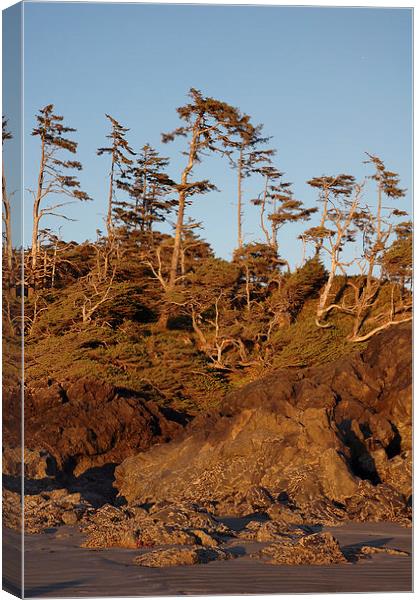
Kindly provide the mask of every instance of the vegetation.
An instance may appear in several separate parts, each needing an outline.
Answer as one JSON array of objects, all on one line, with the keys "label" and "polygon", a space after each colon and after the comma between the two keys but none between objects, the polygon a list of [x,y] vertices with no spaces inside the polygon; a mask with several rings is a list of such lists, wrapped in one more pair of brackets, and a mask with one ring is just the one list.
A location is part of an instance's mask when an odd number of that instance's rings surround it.
[{"label": "vegetation", "polygon": [[[90,199],[71,172],[82,169],[79,162],[62,158],[62,152],[76,153],[77,144],[66,136],[75,130],[63,125],[63,117],[56,115],[52,104],[40,110],[33,134],[40,139],[40,165],[37,185],[33,191],[33,231],[31,248],[25,249],[25,310],[23,323],[19,316],[19,298],[12,273],[19,249],[10,250],[10,205],[3,171],[4,243],[4,318],[8,336],[26,334],[26,383],[33,386],[40,380],[63,380],[90,376],[141,392],[148,399],[195,413],[217,404],[226,391],[278,368],[306,366],[329,361],[356,349],[381,330],[411,319],[412,226],[398,206],[387,208],[387,201],[400,201],[405,194],[397,174],[389,171],[379,157],[368,154],[366,164],[374,170],[362,182],[347,174],[314,177],[307,182],[319,192],[319,208],[306,206],[293,195],[291,183],[282,180],[284,175],[273,163],[276,150],[267,147],[270,138],[262,135],[262,125],[252,125],[250,117],[233,107],[191,88],[189,102],[176,110],[183,124],[163,137],[165,144],[181,136],[185,141],[185,163],[177,182],[166,173],[170,162],[147,143],[136,153],[125,140],[128,129],[106,114],[111,124],[110,145],[97,151],[110,157],[109,187],[106,234],[80,244],[62,241],[59,233],[40,229],[39,223],[45,213],[65,217],[61,210],[69,201]],[[194,169],[211,152],[227,158],[226,166],[233,167],[238,181],[237,247],[230,262],[215,256],[209,244],[199,235],[200,225],[187,218],[187,209],[197,195],[216,188],[209,180],[194,178]],[[261,194],[250,200],[260,208],[260,238],[245,243],[242,233],[243,180],[252,176],[261,182]],[[300,237],[305,250],[303,263],[293,270],[282,252],[281,237],[288,223],[312,221]],[[377,199],[372,203],[365,189],[369,178],[376,187]],[[173,219],[173,236],[162,232],[158,226]],[[3,142],[11,137],[3,118]],[[354,242],[363,247],[358,256]]]}]

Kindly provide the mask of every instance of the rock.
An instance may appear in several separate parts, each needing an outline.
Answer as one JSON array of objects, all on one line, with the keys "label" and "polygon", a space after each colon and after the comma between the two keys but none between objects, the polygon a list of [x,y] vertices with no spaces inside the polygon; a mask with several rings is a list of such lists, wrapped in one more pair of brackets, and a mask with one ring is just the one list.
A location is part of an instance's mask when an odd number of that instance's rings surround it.
[{"label": "rock", "polygon": [[61,518],[63,523],[67,525],[75,525],[78,521],[78,517],[75,511],[68,510],[70,511],[66,511],[63,513]]},{"label": "rock", "polygon": [[358,487],[357,493],[351,498],[346,501],[346,514],[348,519],[364,522],[373,522],[388,521],[398,523],[405,526],[411,526],[411,509],[409,508],[403,495],[399,493],[393,488],[385,484],[380,484],[376,486],[367,481],[361,481]]},{"label": "rock", "polygon": [[252,556],[259,558],[270,564],[315,565],[322,565],[339,564],[348,562],[347,558],[343,554],[338,542],[330,533],[319,533],[302,537],[296,540],[287,540],[271,544]]},{"label": "rock", "polygon": [[118,508],[106,505],[93,513],[84,515],[81,526],[82,531],[88,535],[81,546],[95,549],[111,547],[139,548],[166,545],[190,545],[217,546],[229,530],[224,526],[217,523],[210,515],[191,507],[188,512],[185,506],[180,506],[178,511],[171,505],[149,513],[140,507],[124,508]]},{"label": "rock", "polygon": [[284,527],[282,523],[278,523],[274,521],[268,521],[263,523],[255,521],[248,524],[238,535],[239,539],[252,540],[262,542],[276,541],[280,539],[288,539],[292,536],[290,527]]},{"label": "rock", "polygon": [[[23,454],[24,470],[25,479],[42,479],[56,476],[56,463],[54,458],[46,451],[32,450],[26,447]],[[3,451],[3,474],[9,475],[15,477],[20,477],[22,468],[22,447],[5,447]]]},{"label": "rock", "polygon": [[319,474],[322,486],[326,497],[332,500],[340,501],[341,502],[354,495],[358,487],[358,480],[352,474],[346,462],[340,454],[333,448],[327,448],[320,458],[319,467]]},{"label": "rock", "polygon": [[384,554],[388,554],[398,556],[410,556],[410,553],[408,552],[397,549],[384,547],[363,546],[359,549],[359,553],[368,555],[381,553]]},{"label": "rock", "polygon": [[217,560],[227,560],[233,558],[233,555],[223,550],[216,548],[210,548],[197,546],[189,548],[171,548],[163,550],[155,550],[138,556],[134,559],[134,563],[140,566],[149,567],[167,567],[185,565],[191,565],[211,562]]},{"label": "rock", "polygon": [[[147,449],[153,444],[167,441],[182,429],[180,415],[175,415],[169,419],[157,406],[136,394],[93,379],[81,379],[74,382],[62,384],[48,382],[44,387],[31,388],[26,391],[25,402],[25,444],[35,452],[45,454],[45,473],[50,474],[48,462],[54,460],[58,469],[67,473],[78,475],[89,469],[111,463],[118,463],[134,452]],[[5,418],[5,439],[14,439],[16,424]],[[28,472],[27,477],[33,476]]]},{"label": "rock", "polygon": [[[59,526],[64,523],[73,524],[78,520],[78,514],[81,515],[91,507],[90,505],[83,500],[78,493],[74,494],[69,494],[67,490],[63,488],[37,494],[26,494],[24,500],[24,516],[25,534],[39,533],[50,528]],[[11,492],[7,490],[3,490],[3,522],[6,527],[21,529],[21,497],[19,493]]]},{"label": "rock", "polygon": [[[228,395],[219,410],[197,417],[172,441],[127,458],[115,471],[115,486],[129,504],[168,501],[176,503],[197,502],[202,506],[212,506],[215,514],[246,515],[256,511],[268,513],[277,509],[279,494],[285,495],[291,508],[283,517],[290,522],[308,517],[311,523],[334,524],[348,518],[357,519],[390,517],[394,505],[392,520],[405,523],[410,518],[407,502],[411,492],[411,341],[411,326],[401,325],[376,336],[365,351],[328,364],[299,370],[283,369]],[[367,502],[363,507],[361,497]]]},{"label": "rock", "polygon": [[203,546],[212,547],[217,547],[222,540],[220,537],[215,534],[208,534],[205,530],[201,529],[191,529],[190,533],[197,539],[199,544]]},{"label": "rock", "polygon": [[289,524],[293,524],[298,525],[303,524],[304,518],[301,513],[297,510],[295,506],[290,506],[288,501],[271,504],[266,511],[271,520],[276,521],[281,523],[285,526]]}]

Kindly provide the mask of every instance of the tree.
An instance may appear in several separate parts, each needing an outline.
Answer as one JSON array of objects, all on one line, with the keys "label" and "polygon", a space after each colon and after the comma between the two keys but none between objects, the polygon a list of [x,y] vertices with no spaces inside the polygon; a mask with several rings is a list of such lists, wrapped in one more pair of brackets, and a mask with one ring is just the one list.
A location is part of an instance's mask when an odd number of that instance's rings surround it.
[{"label": "tree", "polygon": [[[263,176],[265,180],[263,192],[253,202],[256,206],[260,206],[260,223],[268,244],[277,252],[278,250],[278,231],[287,223],[292,222],[305,221],[309,219],[313,213],[317,212],[317,208],[305,208],[302,202],[294,198],[291,188],[292,183],[282,181],[283,174],[273,166],[269,165],[259,169],[259,173]],[[267,210],[271,210],[267,215],[271,225],[269,231],[265,219],[265,214]]]},{"label": "tree", "polygon": [[109,239],[113,234],[113,210],[115,186],[123,189],[127,189],[128,179],[131,172],[130,168],[133,162],[128,156],[134,156],[135,153],[128,144],[125,135],[130,129],[125,128],[114,118],[107,114],[106,118],[111,122],[111,133],[105,137],[111,140],[111,145],[107,147],[102,147],[97,150],[97,155],[109,154],[111,157],[111,165],[109,178],[108,208],[106,222],[107,232]]},{"label": "tree", "polygon": [[413,229],[411,220],[400,223],[393,228],[397,238],[392,243],[388,249],[384,252],[380,262],[384,276],[392,281],[396,281],[403,288],[407,285],[412,283],[413,269]]},{"label": "tree", "polygon": [[[328,213],[330,206],[333,201],[337,201],[342,198],[348,198],[352,193],[355,183],[355,179],[352,175],[342,174],[334,176],[325,176],[315,177],[306,182],[311,186],[319,190],[319,196],[318,201],[321,205],[321,218],[318,226],[319,230],[323,229],[328,218]],[[316,255],[318,255],[323,245],[323,237],[319,236],[317,240],[316,249]]]},{"label": "tree", "polygon": [[[406,215],[403,211],[383,207],[383,196],[394,199],[399,199],[405,195],[405,191],[399,185],[399,178],[397,174],[386,169],[382,160],[375,156],[368,154],[367,164],[373,164],[375,169],[373,174],[368,177],[377,183],[377,202],[375,208],[360,205],[361,193],[365,184],[356,184],[351,176],[341,175],[336,178],[318,178],[307,183],[321,188],[324,202],[321,224],[305,232],[304,236],[314,242],[316,247],[316,255],[322,250],[329,254],[330,263],[328,280],[321,293],[316,316],[316,324],[320,327],[331,327],[325,317],[333,310],[341,311],[352,318],[352,330],[347,339],[352,342],[363,342],[382,330],[394,325],[411,319],[411,299],[405,297],[402,287],[394,281],[386,298],[385,265],[386,247],[394,230],[392,217]],[[361,234],[363,249],[361,256],[355,256],[350,262],[342,260],[343,244],[357,240],[357,230]],[[330,301],[330,295],[335,278],[338,271],[345,276],[345,286],[352,290],[352,296],[343,290],[340,300]],[[359,276],[348,278],[347,268],[356,263],[361,272]]]},{"label": "tree", "polygon": [[388,244],[395,229],[392,219],[399,216],[405,216],[406,212],[383,206],[383,196],[393,200],[397,200],[405,196],[406,191],[400,187],[400,180],[398,174],[387,170],[383,162],[379,157],[366,153],[369,159],[364,163],[373,165],[374,173],[368,178],[376,182],[377,201],[375,209],[367,205],[356,214],[355,222],[362,235],[363,245],[363,252],[358,264],[363,276],[354,282],[349,282],[354,292],[353,304],[350,310],[354,319],[352,332],[349,339],[354,342],[365,341],[380,331],[400,322],[411,320],[411,302],[404,303],[404,298],[399,286],[393,285],[390,300],[390,307],[386,307],[379,315],[370,316],[376,306],[380,291],[384,282],[384,271],[377,272],[386,255]]},{"label": "tree", "polygon": [[177,280],[180,255],[181,241],[187,199],[196,194],[201,194],[216,188],[208,179],[194,181],[190,180],[194,167],[200,162],[205,151],[211,151],[226,154],[231,144],[231,140],[249,119],[248,115],[243,115],[235,108],[224,102],[208,97],[204,97],[199,90],[192,88],[189,93],[191,102],[177,109],[178,115],[186,124],[169,133],[162,135],[163,142],[169,142],[180,136],[187,139],[187,162],[181,174],[181,181],[176,187],[178,194],[177,218],[169,280],[169,289],[173,289]]},{"label": "tree", "polygon": [[[78,161],[60,159],[60,152],[65,151],[75,155],[77,148],[77,143],[64,136],[68,133],[73,133],[77,130],[63,125],[64,117],[54,114],[54,104],[49,104],[40,110],[36,117],[37,125],[32,131],[32,135],[41,138],[41,153],[36,192],[31,190],[34,199],[33,208],[33,219],[31,259],[32,272],[34,273],[36,269],[39,250],[39,225],[43,216],[52,215],[66,219],[69,218],[57,211],[76,200],[81,201],[87,201],[91,198],[84,192],[80,190],[80,181],[73,175],[67,173],[72,170],[80,171],[83,167]],[[41,208],[43,202],[47,196],[56,194],[68,196],[71,201],[59,201],[46,207]]]},{"label": "tree", "polygon": [[132,202],[115,202],[114,214],[117,220],[123,222],[128,231],[135,230],[139,231],[143,234],[152,232],[154,223],[164,222],[176,204],[176,200],[169,196],[175,185],[165,171],[170,159],[161,156],[150,145],[146,144],[141,150],[135,164],[128,168],[127,175],[128,182],[122,182],[118,185],[124,188],[132,198]]},{"label": "tree", "polygon": [[236,298],[245,297],[245,302],[248,314],[251,310],[252,304],[256,302],[260,302],[266,295],[273,281],[279,287],[281,280],[280,268],[286,262],[278,258],[276,250],[271,245],[254,242],[243,246],[234,252],[233,262],[240,266],[240,287],[245,290],[242,294],[239,289],[236,293]]},{"label": "tree", "polygon": [[[4,254],[6,261],[8,275],[10,279],[12,278],[13,264],[12,236],[11,229],[11,207],[10,200],[7,189],[5,172],[4,167],[4,162],[3,160],[2,171],[2,188],[3,210],[4,236],[5,245]],[[4,142],[13,138],[11,133],[7,128],[7,120],[3,115],[2,122],[2,146],[4,147]]]},{"label": "tree", "polygon": [[188,276],[188,281],[182,293],[179,304],[183,305],[187,312],[191,316],[192,326],[196,336],[199,348],[208,358],[212,367],[220,370],[231,369],[226,363],[224,355],[227,350],[238,346],[240,342],[232,330],[236,321],[236,312],[232,306],[231,300],[233,296],[233,291],[238,281],[239,273],[238,266],[221,259],[210,257],[200,261],[195,271]]},{"label": "tree", "polygon": [[348,199],[346,193],[339,193],[333,202],[328,197],[328,204],[326,208],[326,217],[321,219],[321,224],[304,232],[304,237],[315,244],[317,258],[321,248],[327,253],[329,260],[329,274],[325,285],[321,293],[316,313],[316,323],[318,327],[326,328],[331,327],[330,323],[325,322],[325,316],[334,309],[346,310],[346,308],[334,302],[330,303],[330,295],[334,281],[339,271],[346,276],[346,269],[353,261],[349,263],[344,261],[342,254],[345,243],[355,241],[354,221],[360,202],[363,188],[363,184],[356,184],[352,183],[351,186],[353,190],[352,197]]},{"label": "tree", "polygon": [[238,137],[237,141],[231,140],[231,145],[237,149],[238,153],[237,161],[233,158],[230,152],[230,156],[233,167],[237,170],[237,186],[238,191],[237,212],[238,231],[237,246],[240,249],[243,245],[242,221],[243,219],[243,201],[242,197],[243,193],[242,187],[243,183],[243,179],[250,177],[252,174],[260,172],[261,165],[265,165],[270,164],[271,158],[276,152],[274,149],[264,149],[259,147],[269,142],[270,138],[261,135],[263,125],[259,124],[256,128],[247,121],[240,123],[237,131]]}]

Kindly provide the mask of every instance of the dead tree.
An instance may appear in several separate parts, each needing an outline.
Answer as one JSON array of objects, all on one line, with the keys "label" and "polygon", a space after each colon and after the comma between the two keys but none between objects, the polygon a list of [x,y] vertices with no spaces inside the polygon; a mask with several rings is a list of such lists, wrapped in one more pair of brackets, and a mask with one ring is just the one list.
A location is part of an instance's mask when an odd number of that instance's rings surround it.
[{"label": "dead tree", "polygon": [[103,305],[113,299],[113,291],[115,279],[121,261],[123,257],[123,252],[116,238],[112,236],[110,241],[109,239],[104,240],[98,239],[94,246],[96,255],[95,259],[95,263],[91,271],[81,281],[83,292],[83,298],[80,303],[81,315],[83,324],[87,324],[91,322],[98,311]]}]

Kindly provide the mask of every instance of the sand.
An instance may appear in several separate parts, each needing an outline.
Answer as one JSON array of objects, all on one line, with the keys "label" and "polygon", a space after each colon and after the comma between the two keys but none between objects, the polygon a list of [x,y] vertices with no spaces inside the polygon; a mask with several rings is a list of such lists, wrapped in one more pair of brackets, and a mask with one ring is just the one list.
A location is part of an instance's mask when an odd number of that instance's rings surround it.
[{"label": "sand", "polygon": [[[249,553],[261,546],[254,542],[233,541],[228,545],[240,555],[237,559],[193,566],[151,569],[132,565],[132,558],[139,554],[137,550],[114,549],[94,551],[78,547],[83,538],[76,528],[62,527],[56,530],[37,535],[26,536],[25,547],[25,597],[136,596],[222,594],[310,593],[400,591],[412,591],[412,557],[393,556],[382,554],[373,555],[371,559],[353,564],[322,566],[275,566],[261,563],[249,557]],[[349,524],[339,527],[325,527],[323,531],[330,531],[343,546],[356,544],[381,546],[385,545],[411,552],[412,531],[391,523]],[[7,529],[4,536],[5,549],[13,547],[16,543],[17,533]],[[13,587],[17,582],[10,581],[8,587]]]}]

